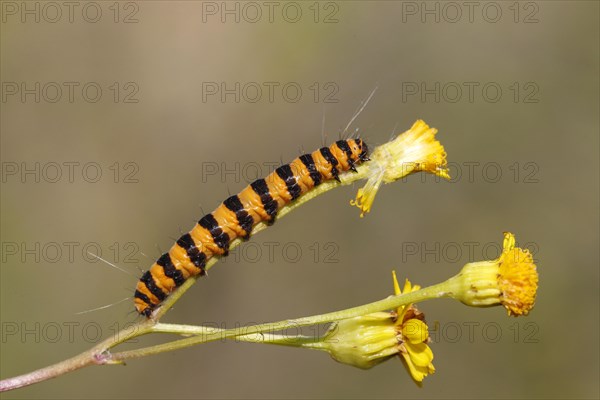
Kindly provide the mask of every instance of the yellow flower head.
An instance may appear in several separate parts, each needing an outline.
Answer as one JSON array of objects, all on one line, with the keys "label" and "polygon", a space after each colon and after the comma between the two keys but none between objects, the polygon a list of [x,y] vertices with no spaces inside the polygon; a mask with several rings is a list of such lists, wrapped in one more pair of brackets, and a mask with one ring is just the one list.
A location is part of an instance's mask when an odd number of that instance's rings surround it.
[{"label": "yellow flower head", "polygon": [[515,238],[513,234],[506,232],[504,236],[503,252],[497,260],[470,263],[464,266],[460,273],[451,280],[455,287],[450,295],[468,305],[475,306],[490,306],[502,304],[511,316],[527,315],[534,305],[538,284],[538,274],[532,256],[528,250],[524,250],[515,246]]},{"label": "yellow flower head", "polygon": [[371,160],[368,164],[369,171],[367,172],[368,180],[365,186],[358,191],[356,199],[350,203],[361,209],[361,217],[370,210],[376,194],[382,182],[390,183],[416,172],[425,171],[447,179],[450,178],[447,167],[446,154],[442,145],[435,138],[438,129],[431,128],[422,120],[417,120],[409,130],[401,134],[395,139],[376,148],[370,156]]},{"label": "yellow flower head", "polygon": [[[430,339],[427,326],[424,320],[424,314],[417,309],[412,303],[408,305],[399,307],[396,311],[397,316],[395,324],[399,333],[399,353],[400,357],[411,376],[417,385],[421,386],[424,377],[435,372],[435,369],[432,363],[433,358],[433,354],[428,345]],[[408,279],[405,281],[404,290],[400,290],[395,272],[393,272],[394,290],[396,295],[415,291],[420,289],[419,285],[412,286]]]},{"label": "yellow flower head", "polygon": [[[342,320],[332,325],[322,341],[304,346],[327,351],[336,361],[364,369],[370,368],[394,356],[399,355],[414,381],[420,386],[424,377],[435,371],[432,363],[433,353],[427,344],[430,340],[427,326],[424,320],[424,315],[412,303],[401,307],[391,312],[379,312],[357,317]],[[404,293],[418,290],[419,286],[412,286],[407,279],[404,289]],[[396,295],[402,294],[394,273],[394,287]]]}]

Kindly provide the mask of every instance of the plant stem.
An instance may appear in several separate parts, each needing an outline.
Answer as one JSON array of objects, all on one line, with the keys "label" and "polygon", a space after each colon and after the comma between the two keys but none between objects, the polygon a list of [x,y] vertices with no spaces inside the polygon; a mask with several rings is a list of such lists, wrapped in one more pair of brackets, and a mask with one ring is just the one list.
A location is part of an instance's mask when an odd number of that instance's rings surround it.
[{"label": "plant stem", "polygon": [[119,364],[123,362],[111,360],[109,349],[130,339],[150,333],[154,324],[154,321],[144,321],[129,328],[124,329],[113,336],[98,344],[89,350],[71,358],[41,369],[36,370],[26,374],[0,381],[0,392],[11,390],[54,378],[64,374],[90,365]]},{"label": "plant stem", "polygon": [[[267,344],[273,344],[294,347],[298,347],[309,343],[318,342],[321,338],[316,336],[290,335],[267,333],[259,333],[253,334],[236,336],[234,340],[238,341]],[[157,323],[152,330],[153,333],[162,333],[179,334],[185,336],[191,336],[206,335],[225,332],[225,329],[207,326],[197,326]]]},{"label": "plant stem", "polygon": [[[136,358],[185,348],[199,344],[230,338],[262,333],[271,333],[289,328],[296,328],[311,325],[322,324],[391,309],[429,299],[450,296],[453,287],[450,280],[415,291],[384,299],[364,305],[343,310],[319,315],[250,326],[209,332],[205,327],[197,327],[181,325],[168,325],[175,330],[171,333],[195,334],[196,336],[150,347],[112,354],[112,361],[123,361],[127,359]],[[165,333],[167,326],[160,323],[158,331]]]}]

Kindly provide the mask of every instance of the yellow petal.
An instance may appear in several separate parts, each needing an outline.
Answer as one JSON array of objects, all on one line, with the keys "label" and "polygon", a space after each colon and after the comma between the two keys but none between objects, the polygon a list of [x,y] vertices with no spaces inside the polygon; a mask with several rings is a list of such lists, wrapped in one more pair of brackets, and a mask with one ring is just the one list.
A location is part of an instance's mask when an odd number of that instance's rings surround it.
[{"label": "yellow petal", "polygon": [[396,274],[394,270],[392,272],[393,277],[393,281],[394,291],[395,295],[399,295],[402,293],[400,289]]},{"label": "yellow petal", "polygon": [[512,233],[508,232],[504,232],[503,250],[503,254],[511,250],[515,247],[515,243],[516,241],[515,237]]},{"label": "yellow petal", "polygon": [[433,358],[433,353],[427,344],[423,343],[411,344],[413,343],[406,343],[406,347],[409,355],[411,359],[415,366],[425,368],[429,366],[432,362]]},{"label": "yellow petal", "polygon": [[410,357],[407,353],[400,353],[400,357],[413,380],[419,387],[422,387],[422,382],[425,376],[435,372],[435,369],[432,364],[431,364],[426,367],[420,367],[414,364]]},{"label": "yellow petal", "polygon": [[382,169],[377,170],[376,168],[372,168],[375,172],[368,178],[367,182],[364,187],[359,189],[356,196],[355,200],[350,202],[351,205],[358,207],[361,211],[360,218],[364,217],[365,214],[369,212],[371,208],[375,198],[376,194],[380,187],[383,180],[384,174],[384,170]]},{"label": "yellow petal", "polygon": [[407,279],[406,278],[404,286],[403,293],[408,293],[412,291],[412,286],[409,280]]}]

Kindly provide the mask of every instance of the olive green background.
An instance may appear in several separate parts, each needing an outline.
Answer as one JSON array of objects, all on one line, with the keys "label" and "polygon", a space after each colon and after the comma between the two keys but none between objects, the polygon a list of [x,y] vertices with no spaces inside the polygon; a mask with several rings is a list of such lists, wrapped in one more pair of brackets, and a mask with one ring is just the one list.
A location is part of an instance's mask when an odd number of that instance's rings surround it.
[{"label": "olive green background", "polygon": [[[599,21],[598,2],[521,2],[516,16],[513,2],[476,3],[471,21],[465,5],[459,18],[444,2],[298,2],[303,16],[294,24],[281,16],[285,3],[278,3],[271,23],[264,2],[258,22],[246,4],[239,3],[241,18],[207,15],[202,9],[223,3],[149,1],[119,4],[116,24],[114,2],[96,2],[103,14],[96,24],[82,18],[83,3],[77,3],[72,24],[65,12],[55,23],[4,13],[1,31],[1,69],[4,97],[1,104],[1,155],[4,168],[39,165],[48,175],[35,182],[35,176],[6,176],[1,187],[1,378],[34,370],[77,354],[136,318],[130,299],[105,310],[75,314],[131,296],[137,277],[179,234],[250,179],[270,172],[266,163],[280,163],[336,140],[362,101],[378,86],[375,96],[352,125],[373,148],[421,118],[438,129],[455,177],[451,183],[418,176],[381,188],[371,213],[363,219],[348,203],[359,186],[342,188],[317,198],[253,238],[237,261],[231,257],[190,290],[164,319],[169,322],[233,326],[316,314],[367,303],[391,295],[391,270],[422,285],[434,284],[456,273],[465,262],[496,257],[503,230],[516,233],[517,241],[533,250],[541,278],[536,307],[527,318],[510,319],[502,308],[474,309],[447,299],[420,304],[432,329],[436,371],[420,390],[413,384],[398,359],[365,371],[338,364],[323,353],[275,346],[221,342],[132,361],[126,367],[92,367],[21,390],[3,394],[4,398],[598,398],[599,171]],[[241,93],[241,98],[209,96],[203,88],[219,83],[263,86],[263,98],[251,103],[254,92]],[[116,262],[131,275],[83,259],[82,248],[89,243],[98,244],[105,258],[115,261],[114,244],[120,249]],[[7,90],[22,83],[47,87],[37,104],[32,96],[9,95]],[[53,163],[80,162],[71,184],[65,166],[57,183],[50,182]],[[102,87],[102,98],[94,104],[83,99],[80,88],[91,81]],[[85,182],[80,169],[86,162],[100,165],[102,176],[98,183]],[[77,82],[72,103],[67,91],[53,104],[52,83]],[[300,86],[303,95],[296,103],[282,95],[281,87]],[[434,91],[438,81],[440,94],[411,95],[405,90],[423,84]],[[240,173],[204,176],[214,165]],[[39,242],[39,260],[21,251]],[[416,7],[417,12],[438,8],[440,16],[409,13]],[[265,81],[278,85],[270,102]],[[143,338],[136,345],[159,342],[162,338]],[[136,103],[123,102],[134,88]],[[71,260],[66,249],[72,241],[75,251]],[[132,11],[137,22],[122,23]],[[114,98],[114,82],[120,87],[118,102]],[[45,19],[54,19],[53,9],[46,9]],[[64,252],[53,262],[56,245]],[[124,258],[133,248],[135,261]],[[120,173],[115,184],[114,162]],[[469,100],[467,84],[475,88]],[[503,91],[494,103],[496,87]]]}]

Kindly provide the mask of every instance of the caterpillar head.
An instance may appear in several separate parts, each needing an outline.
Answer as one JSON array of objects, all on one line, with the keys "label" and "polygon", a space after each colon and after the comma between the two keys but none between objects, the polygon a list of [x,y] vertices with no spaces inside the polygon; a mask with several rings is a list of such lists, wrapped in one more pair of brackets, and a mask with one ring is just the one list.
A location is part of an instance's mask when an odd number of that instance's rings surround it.
[{"label": "caterpillar head", "polygon": [[368,159],[368,147],[362,140],[357,138],[357,139],[340,140],[334,143],[330,148],[330,150],[340,165],[342,171],[352,170],[355,171],[355,164],[370,160]]},{"label": "caterpillar head", "polygon": [[364,161],[369,161],[368,152],[368,147],[366,143],[359,138],[353,139],[348,140],[349,144],[351,150],[355,161],[361,162]]}]

